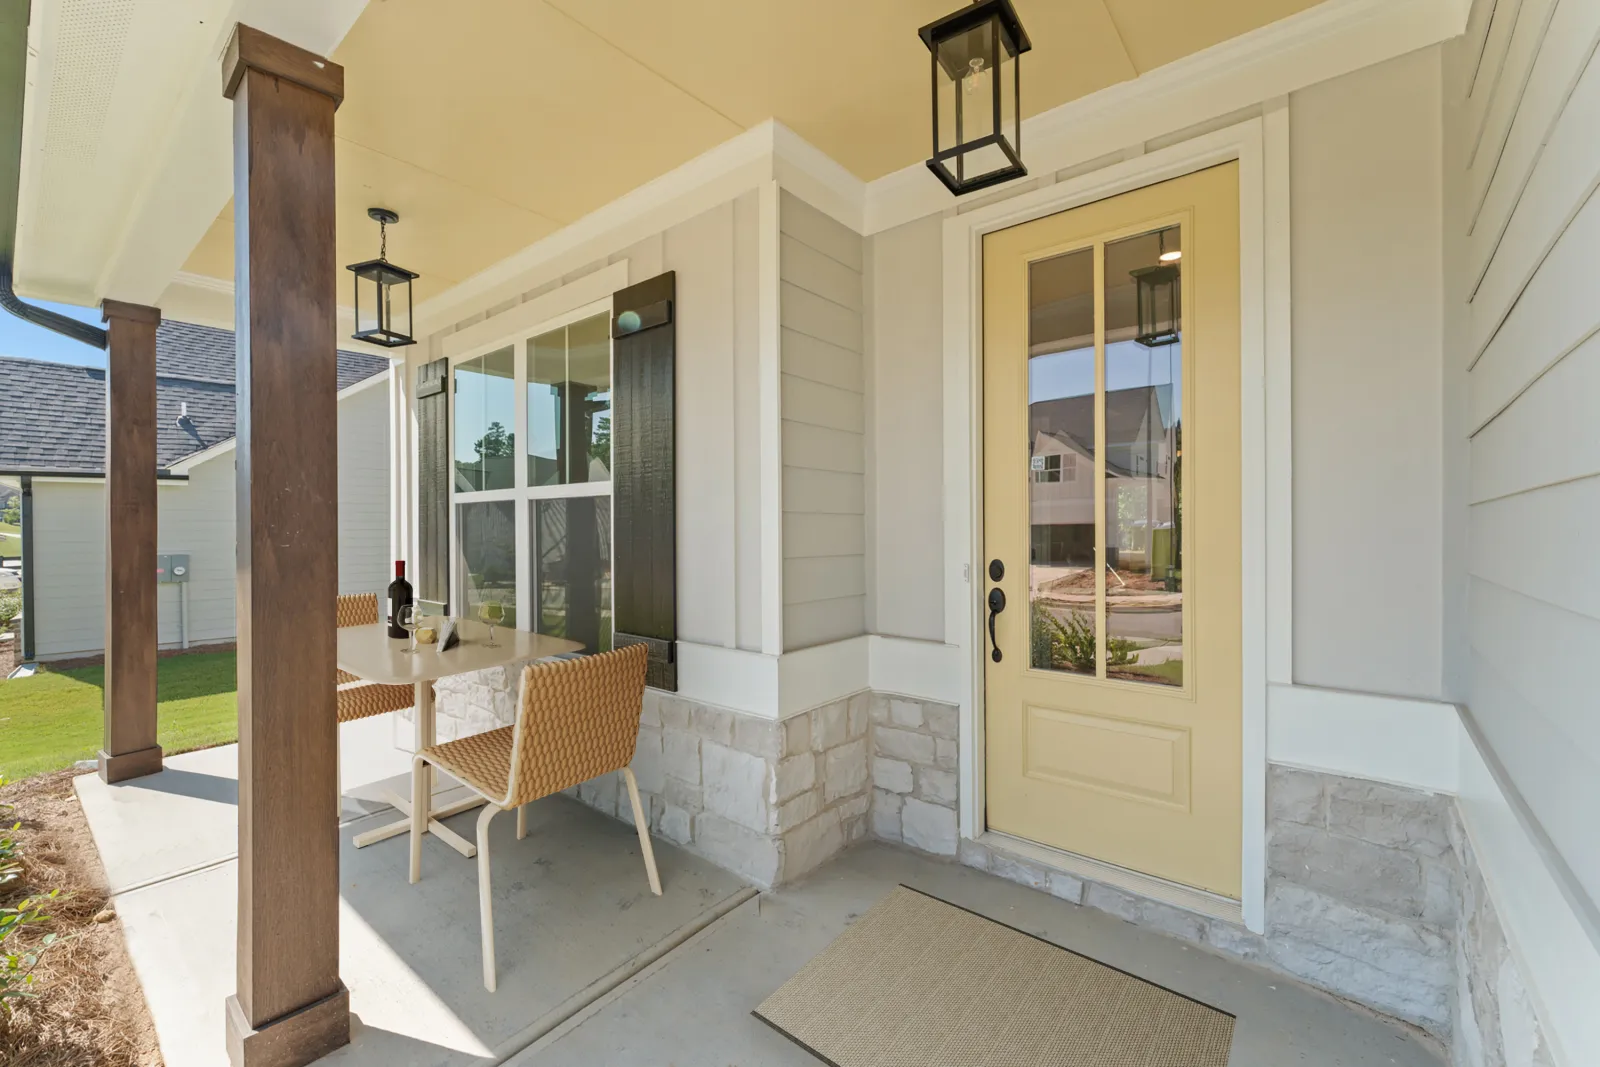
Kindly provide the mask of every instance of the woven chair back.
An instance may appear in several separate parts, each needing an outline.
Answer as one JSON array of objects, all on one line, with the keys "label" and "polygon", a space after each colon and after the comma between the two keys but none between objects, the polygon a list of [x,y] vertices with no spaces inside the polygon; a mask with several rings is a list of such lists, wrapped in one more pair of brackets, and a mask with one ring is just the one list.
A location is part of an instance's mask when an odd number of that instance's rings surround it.
[{"label": "woven chair back", "polygon": [[369,625],[379,622],[377,599],[375,592],[337,596],[336,625],[339,628],[361,625]]},{"label": "woven chair back", "polygon": [[641,643],[601,654],[529,665],[524,671],[518,720],[512,756],[513,772],[508,807],[527,803],[630,765],[638,736],[648,650]]}]

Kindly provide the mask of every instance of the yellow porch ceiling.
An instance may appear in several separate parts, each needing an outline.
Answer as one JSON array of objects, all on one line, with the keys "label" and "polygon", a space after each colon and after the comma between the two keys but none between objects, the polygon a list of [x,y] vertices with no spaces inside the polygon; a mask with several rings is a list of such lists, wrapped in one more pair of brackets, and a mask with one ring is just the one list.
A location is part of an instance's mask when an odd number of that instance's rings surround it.
[{"label": "yellow porch ceiling", "polygon": [[[914,31],[957,6],[955,0],[674,0],[479,0],[446,5],[433,0],[372,0],[333,57],[346,67],[346,98],[337,116],[338,253],[341,264],[371,257],[377,238],[365,208],[379,204],[398,210],[403,221],[390,232],[390,258],[423,274],[415,289],[419,302],[768,118],[777,118],[865,181],[916,163],[928,155],[928,54]],[[1013,0],[1035,46],[1023,61],[1023,114],[1046,111],[1312,5],[1303,0]],[[232,210],[225,210],[187,260],[185,271],[223,279],[232,275]]]}]

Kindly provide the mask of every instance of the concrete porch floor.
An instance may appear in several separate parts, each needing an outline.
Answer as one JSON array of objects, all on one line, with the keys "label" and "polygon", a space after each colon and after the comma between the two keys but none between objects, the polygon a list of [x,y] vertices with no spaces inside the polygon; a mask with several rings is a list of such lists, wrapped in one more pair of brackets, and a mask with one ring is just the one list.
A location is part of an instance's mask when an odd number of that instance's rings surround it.
[{"label": "concrete porch floor", "polygon": [[[979,872],[871,842],[848,851],[799,884],[757,896],[736,877],[660,839],[655,843],[665,896],[650,896],[632,829],[561,796],[532,806],[527,840],[516,842],[512,816],[496,819],[492,848],[500,987],[495,995],[483,991],[479,968],[475,865],[431,838],[425,842],[422,884],[408,885],[404,836],[356,851],[350,836],[395,816],[375,803],[372,784],[409,770],[385,717],[343,727],[345,817],[341,832],[341,968],[355,1017],[352,1044],[321,1062],[342,1067],[616,1066],[621,1067],[813,1067],[818,1061],[749,1015],[749,1011],[896,884],[905,883],[1236,1014],[1232,1067],[1440,1067],[1436,1056],[1403,1030],[1286,979]],[[168,1067],[224,1065],[223,1000],[234,988],[236,748],[229,746],[172,758],[163,774],[109,788],[92,775],[78,779],[79,793],[107,869],[125,938],[145,990]],[[451,820],[458,832],[470,837],[474,812]]]}]

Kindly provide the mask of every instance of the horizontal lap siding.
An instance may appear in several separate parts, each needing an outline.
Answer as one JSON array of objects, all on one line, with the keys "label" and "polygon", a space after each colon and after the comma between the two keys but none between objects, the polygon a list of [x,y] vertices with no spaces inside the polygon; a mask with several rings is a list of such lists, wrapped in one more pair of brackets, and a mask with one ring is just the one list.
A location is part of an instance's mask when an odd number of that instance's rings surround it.
[{"label": "horizontal lap siding", "polygon": [[103,484],[96,482],[44,482],[34,481],[33,540],[25,549],[32,557],[36,651],[42,659],[102,650],[104,641],[105,573],[105,500]]},{"label": "horizontal lap siding", "polygon": [[339,471],[339,594],[374,592],[382,599],[392,578],[390,477],[389,396],[386,384],[375,384],[344,399],[340,404],[338,424]]},{"label": "horizontal lap siding", "polygon": [[866,622],[864,333],[863,328],[863,242],[859,236],[786,192],[781,198],[779,217],[781,390],[784,534],[784,648],[797,649],[863,634]]},{"label": "horizontal lap siding", "polygon": [[1600,121],[1600,0],[1499,0],[1484,33],[1483,58],[1457,88],[1458,120],[1452,129],[1460,214],[1452,220],[1466,253],[1451,291],[1466,319],[1462,350],[1451,355],[1466,371],[1463,426],[1468,438],[1470,477],[1466,503],[1471,707],[1486,736],[1535,814],[1591,897],[1600,899],[1600,851],[1595,850],[1592,814],[1600,805],[1600,732],[1592,665],[1600,655],[1600,565],[1588,543],[1600,518],[1600,438],[1592,428],[1600,402],[1600,302],[1593,299],[1593,250],[1600,242],[1600,143],[1593,134]]}]

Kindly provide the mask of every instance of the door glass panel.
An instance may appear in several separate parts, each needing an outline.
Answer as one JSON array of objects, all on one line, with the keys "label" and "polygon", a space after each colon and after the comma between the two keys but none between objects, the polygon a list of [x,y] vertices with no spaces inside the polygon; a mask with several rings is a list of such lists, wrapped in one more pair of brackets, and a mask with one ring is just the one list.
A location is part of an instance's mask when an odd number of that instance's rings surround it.
[{"label": "door glass panel", "polygon": [[511,501],[461,503],[457,509],[458,584],[461,602],[457,611],[458,617],[479,619],[482,604],[492,601],[502,605],[506,625],[516,625],[516,564],[515,503]]},{"label": "door glass panel", "polygon": [[1174,686],[1183,686],[1183,588],[1181,480],[1182,407],[1181,250],[1178,226],[1107,244],[1105,252],[1106,371],[1105,376],[1107,676]]},{"label": "door glass panel", "polygon": [[462,492],[513,488],[514,445],[511,432],[515,422],[514,350],[509,347],[459,363],[454,371],[455,427],[455,489]]},{"label": "door glass panel", "polygon": [[611,573],[611,499],[604,495],[532,501],[531,528],[535,539],[534,584],[537,609],[535,631],[580,642],[585,653],[608,651],[612,646]]},{"label": "door glass panel", "polygon": [[528,485],[535,486],[610,481],[610,348],[609,315],[604,313],[533,338],[528,345],[527,388],[528,411],[527,440]]},{"label": "door glass panel", "polygon": [[1030,663],[1033,668],[1096,674],[1097,622],[1095,572],[1095,395],[1094,250],[1086,248],[1029,265],[1029,359],[1028,363],[1030,558]]}]

